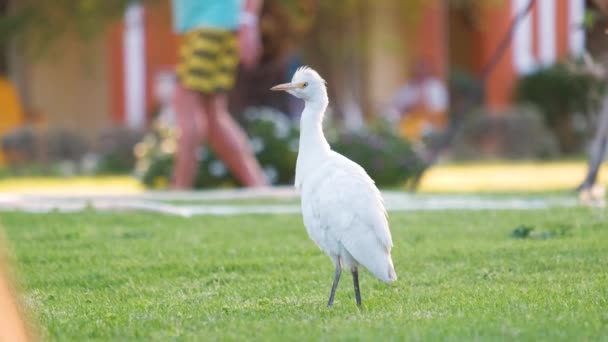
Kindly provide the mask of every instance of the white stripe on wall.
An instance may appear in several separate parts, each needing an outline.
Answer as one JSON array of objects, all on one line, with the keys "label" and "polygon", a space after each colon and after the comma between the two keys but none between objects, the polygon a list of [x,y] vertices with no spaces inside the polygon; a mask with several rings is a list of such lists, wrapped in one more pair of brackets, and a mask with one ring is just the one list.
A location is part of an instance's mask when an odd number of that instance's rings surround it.
[{"label": "white stripe on wall", "polygon": [[132,3],[128,8],[125,14],[125,29],[123,38],[124,50],[125,90],[125,102],[126,122],[128,127],[136,129],[140,129],[145,127],[146,113],[146,91],[145,87],[146,77],[145,71],[146,67],[145,58],[145,42],[144,11],[142,5],[137,3]]},{"label": "white stripe on wall", "polygon": [[555,0],[540,0],[538,4],[539,5],[538,9],[539,31],[538,38],[539,36],[539,61],[543,66],[547,66],[551,65],[555,62],[556,58],[556,4]]},{"label": "white stripe on wall", "polygon": [[[532,15],[527,15],[520,23],[515,30],[513,40],[513,57],[515,70],[520,74],[526,74],[532,72],[535,68],[535,62],[532,50]],[[529,0],[512,0],[512,16],[514,17],[520,13],[525,9],[529,2]]]},{"label": "white stripe on wall", "polygon": [[585,34],[583,25],[585,13],[585,0],[569,0],[569,47],[571,55],[576,56],[581,56],[585,50]]}]

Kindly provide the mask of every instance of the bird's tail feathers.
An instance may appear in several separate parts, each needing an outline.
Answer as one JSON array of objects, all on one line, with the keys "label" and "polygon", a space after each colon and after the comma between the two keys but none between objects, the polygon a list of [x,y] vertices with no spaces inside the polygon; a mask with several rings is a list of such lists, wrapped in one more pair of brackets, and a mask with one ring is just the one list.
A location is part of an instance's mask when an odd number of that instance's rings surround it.
[{"label": "bird's tail feathers", "polygon": [[390,283],[397,280],[397,275],[395,271],[391,256],[389,253],[388,262],[389,260],[388,267],[388,277],[386,283]]},{"label": "bird's tail feathers", "polygon": [[390,253],[387,253],[383,259],[380,263],[376,263],[375,267],[368,268],[378,279],[388,284],[393,282],[393,281],[397,280],[397,275],[395,271],[394,267]]}]

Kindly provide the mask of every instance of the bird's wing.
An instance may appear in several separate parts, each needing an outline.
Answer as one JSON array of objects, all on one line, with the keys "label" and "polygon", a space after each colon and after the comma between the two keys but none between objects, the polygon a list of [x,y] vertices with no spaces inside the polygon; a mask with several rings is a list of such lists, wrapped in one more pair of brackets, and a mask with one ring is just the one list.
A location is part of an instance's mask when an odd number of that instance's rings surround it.
[{"label": "bird's wing", "polygon": [[317,171],[324,176],[319,181],[314,192],[314,199],[311,203],[314,212],[318,213],[321,223],[340,240],[347,241],[357,237],[362,237],[374,236],[387,252],[392,248],[392,239],[387,220],[386,213],[381,196],[373,181],[360,166],[335,152],[330,162],[325,164]]}]

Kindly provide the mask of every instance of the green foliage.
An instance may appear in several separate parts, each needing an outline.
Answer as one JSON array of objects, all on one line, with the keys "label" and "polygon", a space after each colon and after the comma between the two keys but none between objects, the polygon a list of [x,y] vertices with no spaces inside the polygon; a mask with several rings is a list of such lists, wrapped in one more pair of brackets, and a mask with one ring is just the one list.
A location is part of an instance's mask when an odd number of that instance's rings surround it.
[{"label": "green foliage", "polygon": [[[308,238],[299,215],[275,215],[178,218],[145,213],[101,213],[51,214],[3,213],[2,220],[22,294],[19,299],[39,324],[43,340],[56,341],[118,340],[125,341],[179,340],[240,341],[440,341],[507,340],[530,341],[596,341],[605,339],[608,302],[608,272],[606,212],[578,208],[534,211],[456,211],[393,213],[389,216],[394,240],[393,259],[400,279],[388,286],[376,280],[366,271],[360,271],[363,310],[357,310],[348,271],[343,272],[333,309],[325,308],[334,272],[332,263]],[[541,240],[514,240],[507,236],[521,221],[532,227],[546,227],[565,222],[573,228],[564,238]]]},{"label": "green foliage", "polygon": [[99,161],[94,173],[101,174],[127,174],[131,172],[135,165],[135,157],[133,153],[134,146],[141,140],[143,135],[139,131],[121,127],[102,130],[97,140],[96,152],[99,156]]},{"label": "green foliage", "polygon": [[[298,130],[296,124],[290,120],[283,114],[266,108],[248,110],[244,116],[244,127],[249,137],[250,144],[260,164],[263,168],[269,180],[274,184],[285,184],[292,183],[295,172],[298,142]],[[147,186],[161,188],[166,187],[171,176],[176,145],[176,138],[175,129],[161,125],[156,125],[155,131],[150,133],[136,146],[135,153],[138,159],[136,172]],[[207,147],[203,147],[199,154],[199,170],[195,183],[195,188],[205,188],[238,185],[237,180],[215,153]]]},{"label": "green foliage", "polygon": [[469,101],[478,102],[481,100],[481,95],[483,92],[483,87],[479,80],[472,74],[466,71],[456,69],[451,71],[449,75],[449,83],[451,96],[456,98],[456,101],[469,100]]},{"label": "green foliage", "polygon": [[[46,47],[60,37],[67,34],[75,35],[83,39],[90,39],[105,29],[108,24],[122,16],[126,8],[133,0],[13,0],[9,11],[0,16],[0,42],[5,41],[16,35],[25,34],[34,39],[36,46]],[[326,1],[306,0],[275,0],[286,8],[291,15],[294,26],[292,29],[306,31],[311,24],[312,17],[326,17],[330,20],[323,20],[324,24],[346,20],[350,20],[357,11],[366,11],[367,1],[359,0]],[[385,6],[394,3],[407,21],[414,20],[419,17],[420,10],[426,3],[422,0],[381,0],[372,5]],[[473,0],[450,0],[449,5],[456,8],[473,6]],[[335,25],[331,27],[324,25],[324,31],[341,30],[342,25]],[[145,4],[155,4],[162,0],[138,0]],[[491,4],[501,0],[476,0],[475,4],[481,2]]]},{"label": "green foliage", "polygon": [[532,227],[524,225],[520,225],[511,232],[510,236],[514,238],[522,239],[527,238],[531,235],[530,234],[534,229],[534,227]]},{"label": "green foliage", "polygon": [[411,189],[415,188],[426,167],[424,161],[420,159],[410,143],[395,133],[391,128],[384,124],[381,124],[368,130],[357,132],[346,132],[339,135],[337,140],[331,145],[334,150],[346,156],[362,166],[379,186],[395,186],[404,184]]},{"label": "green foliage", "polygon": [[[0,15],[0,40],[6,40],[15,35],[23,34],[33,41],[34,45],[46,47],[60,37],[67,34],[75,35],[85,40],[95,36],[104,30],[109,23],[122,17],[126,8],[134,0],[55,0],[51,1],[43,0],[19,0],[14,2],[9,11],[4,15]],[[155,3],[160,0],[143,0],[142,3]]]},{"label": "green foliage", "polygon": [[562,152],[570,153],[579,151],[584,141],[585,132],[578,130],[573,125],[575,114],[584,115],[589,123],[589,116],[597,112],[605,87],[603,82],[580,70],[572,64],[558,63],[551,67],[539,70],[520,79],[515,90],[516,100],[521,103],[532,104],[539,108],[549,126],[555,133],[560,143]]},{"label": "green foliage", "polygon": [[[331,142],[333,148],[361,165],[380,186],[396,186],[406,184],[413,189],[426,167],[408,143],[386,126],[380,125],[367,131],[338,134]],[[283,114],[268,108],[251,109],[245,113],[243,125],[249,137],[249,142],[259,162],[272,184],[293,184],[298,147],[299,131],[297,124],[289,119]],[[148,187],[162,188],[168,185],[172,172],[172,167],[176,144],[174,129],[157,125],[156,131],[150,133],[135,147],[135,153],[138,159],[136,173]],[[205,188],[238,185],[237,180],[213,151],[204,146],[199,156],[199,172],[195,182],[195,188]]]},{"label": "green foliage", "polygon": [[521,78],[518,83],[516,89],[516,99],[520,102],[533,104],[539,107],[549,124],[553,125],[564,116],[568,116],[576,112],[588,114],[596,109],[601,98],[603,86],[602,82],[587,74],[573,70],[565,64],[559,63],[551,67],[542,69]]},{"label": "green foliage", "polygon": [[249,135],[257,159],[264,169],[267,176],[271,180],[273,184],[292,184],[294,178],[298,147],[299,133],[298,125],[283,114],[273,110],[261,108],[262,109],[250,109],[245,114],[246,129]]},{"label": "green foliage", "polygon": [[540,113],[532,108],[519,106],[508,112],[503,112],[499,115],[482,110],[473,112],[462,120],[462,128],[455,134],[450,151],[451,157],[457,160],[499,159],[520,160],[553,159],[559,156],[559,144],[554,134],[547,126]]},{"label": "green foliage", "polygon": [[561,238],[566,236],[571,229],[571,227],[567,225],[561,224],[556,224],[553,228],[542,231],[535,232],[535,227],[533,226],[521,225],[519,226],[511,232],[510,237],[518,239],[530,239],[543,240],[555,238]]}]

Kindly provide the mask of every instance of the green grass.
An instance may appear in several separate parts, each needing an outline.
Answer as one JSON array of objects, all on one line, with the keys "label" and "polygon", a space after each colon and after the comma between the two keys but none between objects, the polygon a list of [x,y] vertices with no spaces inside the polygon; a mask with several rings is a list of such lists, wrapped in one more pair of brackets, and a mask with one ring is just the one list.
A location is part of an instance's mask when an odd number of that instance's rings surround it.
[{"label": "green grass", "polygon": [[[96,213],[31,215],[20,213],[2,213],[2,221],[11,245],[13,264],[18,269],[23,301],[49,340],[225,340],[302,341],[367,340],[371,341],[442,340],[466,341],[475,340],[608,340],[608,213],[587,209],[561,209],[542,211],[423,212],[390,215],[395,245],[394,260],[400,280],[388,286],[376,281],[367,271],[360,274],[364,309],[356,309],[349,273],[344,272],[333,309],[325,308],[333,274],[331,262],[308,240],[299,215],[181,218],[137,213],[103,214]],[[520,225],[532,227],[538,232],[551,231],[562,232],[543,238],[515,239],[509,234]]]}]

